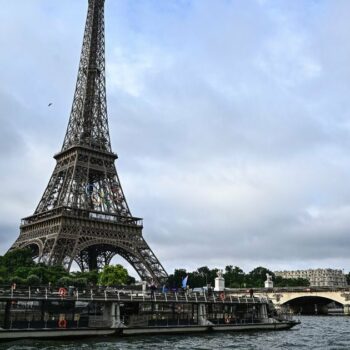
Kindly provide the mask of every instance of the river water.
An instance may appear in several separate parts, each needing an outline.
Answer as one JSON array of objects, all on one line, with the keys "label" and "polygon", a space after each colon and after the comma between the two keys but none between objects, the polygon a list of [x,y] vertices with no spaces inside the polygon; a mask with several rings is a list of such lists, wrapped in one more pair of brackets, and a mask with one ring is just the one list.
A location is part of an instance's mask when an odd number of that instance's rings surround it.
[{"label": "river water", "polygon": [[158,336],[123,338],[102,338],[65,341],[19,341],[0,344],[0,349],[23,350],[32,350],[36,349],[47,350],[73,350],[77,349],[94,350],[137,350],[141,349],[150,350],[160,349],[169,350],[183,350],[194,349],[201,350],[224,349],[256,350],[285,349],[322,349],[331,350],[350,349],[350,317],[334,316],[314,317],[316,316],[300,317],[302,324],[290,330],[286,331],[240,333],[221,333],[197,335],[171,336]]}]

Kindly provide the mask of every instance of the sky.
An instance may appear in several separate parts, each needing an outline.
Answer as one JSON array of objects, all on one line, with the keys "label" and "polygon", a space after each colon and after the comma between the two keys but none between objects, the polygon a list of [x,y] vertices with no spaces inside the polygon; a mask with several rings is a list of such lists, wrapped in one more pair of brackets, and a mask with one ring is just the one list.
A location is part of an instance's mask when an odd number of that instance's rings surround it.
[{"label": "sky", "polygon": [[[119,156],[117,168],[129,206],[134,216],[144,218],[144,237],[169,273],[178,267],[193,270],[201,266],[223,268],[227,265],[241,266],[246,272],[261,265],[273,270],[320,268],[350,269],[350,58],[349,23],[350,0],[106,0],[106,44],[108,108],[112,148]],[[0,0],[0,181],[0,254],[4,254],[18,236],[20,220],[34,212],[55,166],[54,156],[61,148],[68,121],[76,79],[88,0]]]}]

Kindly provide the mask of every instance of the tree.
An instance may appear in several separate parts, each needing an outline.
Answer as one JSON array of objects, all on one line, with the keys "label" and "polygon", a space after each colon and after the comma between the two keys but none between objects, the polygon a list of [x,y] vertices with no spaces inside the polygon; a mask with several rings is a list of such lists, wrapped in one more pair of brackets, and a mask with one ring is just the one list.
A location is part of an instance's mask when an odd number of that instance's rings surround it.
[{"label": "tree", "polygon": [[20,277],[16,276],[15,276],[11,278],[10,281],[11,283],[15,283],[17,286],[21,286],[26,285],[26,280]]},{"label": "tree", "polygon": [[61,277],[57,282],[57,284],[61,287],[69,287],[69,286],[74,284],[74,280],[70,277]]},{"label": "tree", "polygon": [[188,279],[188,285],[192,288],[196,288],[206,286],[207,282],[207,275],[203,273],[200,273],[198,270],[190,273],[188,273],[189,278]]},{"label": "tree", "polygon": [[225,272],[224,276],[225,280],[225,285],[229,288],[240,288],[244,287],[246,276],[246,275],[242,269],[236,266],[234,268],[231,264],[225,267]]},{"label": "tree", "polygon": [[32,274],[31,271],[31,267],[17,267],[14,271],[14,275],[24,279],[28,278],[26,277]]},{"label": "tree", "polygon": [[29,275],[27,279],[26,280],[27,284],[30,286],[38,286],[40,283],[41,282],[39,277],[35,275]]},{"label": "tree", "polygon": [[73,282],[76,287],[83,288],[87,287],[88,283],[88,282],[87,278],[78,278],[73,281],[75,282]]},{"label": "tree", "polygon": [[17,268],[22,267],[30,267],[35,265],[35,263],[32,258],[32,251],[29,249],[17,249],[7,253],[2,257],[1,261],[1,265],[7,268],[7,269],[9,273],[13,273]]},{"label": "tree", "polygon": [[43,264],[37,264],[37,265],[31,268],[29,274],[33,274],[38,276],[40,279],[42,283],[47,284],[50,282],[54,284],[56,284],[58,280],[59,280],[64,277],[68,277],[70,276],[68,272],[61,266],[47,266]]},{"label": "tree", "polygon": [[105,266],[102,271],[102,272],[99,273],[99,284],[105,286],[114,286],[123,285],[127,283],[128,279],[128,273],[126,269],[121,265],[117,264],[118,265],[113,265]]},{"label": "tree", "polygon": [[188,283],[187,283],[190,288],[194,288],[203,287],[209,284],[213,285],[214,281],[217,276],[218,268],[211,269],[207,266],[203,266],[192,272],[189,272],[185,269],[175,269],[174,274],[169,275],[167,282],[167,285],[171,288],[177,288],[182,287],[182,282],[184,278],[188,275]]},{"label": "tree", "polygon": [[97,270],[94,270],[86,272],[75,271],[77,272],[72,272],[71,274],[76,280],[80,279],[84,279],[88,282],[86,283],[89,284],[96,285],[98,283],[99,275]]},{"label": "tree", "polygon": [[3,283],[8,280],[8,272],[6,267],[5,266],[1,266],[0,264],[0,275],[2,279],[2,283]]},{"label": "tree", "polygon": [[274,278],[275,276],[273,272],[264,267],[261,267],[261,266],[254,269],[247,275],[246,282],[246,286],[249,287],[261,288],[264,287],[264,283],[266,280],[266,275],[267,273],[273,277]]},{"label": "tree", "polygon": [[308,287],[310,284],[309,280],[302,278],[283,278],[280,276],[276,276],[274,280],[274,287]]}]

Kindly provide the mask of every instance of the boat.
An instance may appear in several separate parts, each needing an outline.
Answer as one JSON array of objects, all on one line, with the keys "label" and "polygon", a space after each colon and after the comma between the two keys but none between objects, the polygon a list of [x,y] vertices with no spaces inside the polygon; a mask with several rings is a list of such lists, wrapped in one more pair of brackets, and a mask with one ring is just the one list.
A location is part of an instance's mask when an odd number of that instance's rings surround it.
[{"label": "boat", "polygon": [[36,338],[41,339],[108,336],[126,336],[160,334],[180,334],[214,332],[233,332],[289,329],[301,323],[290,315],[277,314],[271,301],[266,298],[244,295],[235,297],[228,292],[211,292],[199,293],[187,291],[183,292],[150,292],[109,288],[102,288],[86,290],[67,289],[63,288],[53,291],[48,288],[40,287],[26,289],[0,288],[0,341]]}]

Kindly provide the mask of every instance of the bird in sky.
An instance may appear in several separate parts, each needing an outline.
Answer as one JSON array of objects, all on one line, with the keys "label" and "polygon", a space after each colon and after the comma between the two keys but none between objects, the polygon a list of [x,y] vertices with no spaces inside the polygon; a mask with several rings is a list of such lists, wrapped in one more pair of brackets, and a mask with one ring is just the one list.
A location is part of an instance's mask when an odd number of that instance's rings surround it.
[{"label": "bird in sky", "polygon": [[49,103],[48,106],[49,107],[53,105],[53,103]]}]

